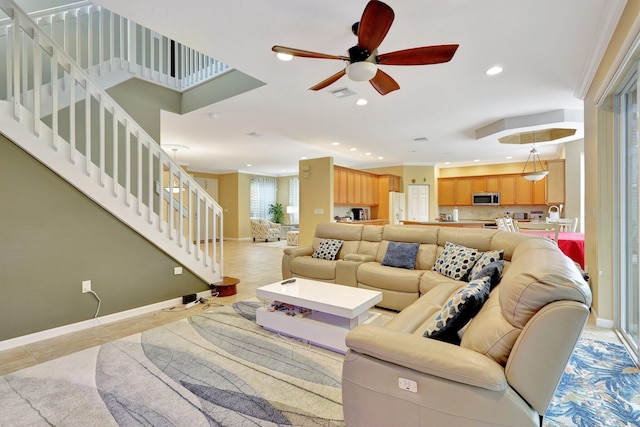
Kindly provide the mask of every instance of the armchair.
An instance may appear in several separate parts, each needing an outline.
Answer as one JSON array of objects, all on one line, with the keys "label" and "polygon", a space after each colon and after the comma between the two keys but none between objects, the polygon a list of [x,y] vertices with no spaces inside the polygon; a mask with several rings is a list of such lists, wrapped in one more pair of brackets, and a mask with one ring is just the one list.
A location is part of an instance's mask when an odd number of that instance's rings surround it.
[{"label": "armchair", "polygon": [[251,219],[251,235],[254,242],[258,239],[263,239],[266,241],[273,238],[277,238],[277,240],[280,240],[282,231],[281,230],[281,225],[264,219]]}]

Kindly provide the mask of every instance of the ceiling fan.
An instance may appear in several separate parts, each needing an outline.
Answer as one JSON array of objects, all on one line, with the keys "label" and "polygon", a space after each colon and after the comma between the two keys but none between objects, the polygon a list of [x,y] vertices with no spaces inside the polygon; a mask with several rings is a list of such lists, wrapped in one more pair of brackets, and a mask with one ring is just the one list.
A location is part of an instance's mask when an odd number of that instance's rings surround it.
[{"label": "ceiling fan", "polygon": [[384,54],[378,54],[377,49],[385,37],[390,28],[394,18],[394,11],[386,4],[377,0],[371,0],[365,7],[360,22],[353,24],[352,30],[358,39],[357,45],[350,48],[347,56],[332,55],[281,46],[273,46],[272,51],[282,54],[298,57],[344,60],[347,64],[346,68],[308,89],[317,91],[331,85],[345,75],[355,81],[369,81],[372,85],[381,95],[385,95],[400,88],[398,84],[391,76],[379,69],[376,65],[423,65],[443,63],[450,61],[458,48],[458,44],[439,45],[413,48],[396,51]]}]

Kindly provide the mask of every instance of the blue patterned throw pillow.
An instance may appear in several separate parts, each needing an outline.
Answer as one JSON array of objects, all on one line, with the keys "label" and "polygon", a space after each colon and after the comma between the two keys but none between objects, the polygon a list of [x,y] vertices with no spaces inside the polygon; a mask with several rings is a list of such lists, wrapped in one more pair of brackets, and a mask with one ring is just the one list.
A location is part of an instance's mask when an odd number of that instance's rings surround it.
[{"label": "blue patterned throw pillow", "polygon": [[314,252],[312,256],[314,258],[329,260],[335,260],[340,249],[343,243],[343,240],[327,239],[321,241],[318,247]]},{"label": "blue patterned throw pillow", "polygon": [[493,289],[500,281],[504,265],[504,260],[499,260],[488,264],[482,268],[475,276],[469,275],[474,279],[478,279],[484,277],[490,277],[490,289]]},{"label": "blue patterned throw pillow", "polygon": [[423,335],[424,337],[431,338],[451,343],[458,344],[460,340],[458,336],[458,331],[464,327],[479,311],[489,295],[490,289],[490,277],[483,277],[472,281],[468,285],[456,292],[443,306],[441,310],[429,324]]},{"label": "blue patterned throw pillow", "polygon": [[478,277],[481,270],[491,263],[499,261],[503,259],[504,250],[491,250],[493,251],[481,252],[478,253],[478,258],[476,262],[471,270],[469,274],[469,278],[472,279]]},{"label": "blue patterned throw pillow", "polygon": [[384,266],[398,267],[413,270],[415,267],[416,259],[419,248],[419,243],[411,243],[389,242],[384,258],[381,264]]},{"label": "blue patterned throw pillow", "polygon": [[432,269],[432,270],[456,280],[464,280],[475,263],[478,256],[478,250],[447,242],[446,241],[444,249],[436,261]]}]

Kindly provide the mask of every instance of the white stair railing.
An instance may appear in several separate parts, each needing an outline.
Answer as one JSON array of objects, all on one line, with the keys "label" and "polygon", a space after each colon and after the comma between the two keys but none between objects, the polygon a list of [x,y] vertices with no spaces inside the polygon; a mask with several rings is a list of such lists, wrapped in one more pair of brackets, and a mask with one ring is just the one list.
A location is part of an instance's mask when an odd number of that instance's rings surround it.
[{"label": "white stair railing", "polygon": [[222,280],[223,238],[223,215],[221,207],[65,52],[11,0],[0,0],[0,7],[12,20],[5,37],[0,37],[0,50],[6,59],[5,77],[0,79],[0,92],[6,95],[0,103],[0,129],[3,133],[73,185],[211,285]]},{"label": "white stair railing", "polygon": [[[77,2],[29,14],[30,18],[59,46],[80,66],[105,88],[133,76],[180,91],[185,90],[232,70],[228,65],[99,6],[86,1]],[[0,36],[5,32],[10,20],[0,21]]]}]

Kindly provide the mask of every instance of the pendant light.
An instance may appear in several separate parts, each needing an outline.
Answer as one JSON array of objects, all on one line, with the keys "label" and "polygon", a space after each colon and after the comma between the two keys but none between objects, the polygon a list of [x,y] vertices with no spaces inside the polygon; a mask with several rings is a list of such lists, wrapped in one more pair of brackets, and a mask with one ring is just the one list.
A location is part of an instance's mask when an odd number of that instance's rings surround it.
[{"label": "pendant light", "polygon": [[[549,171],[544,169],[543,165],[539,157],[537,149],[534,145],[530,153],[523,169],[522,176],[525,179],[529,181],[536,182],[542,179],[547,175],[548,175]],[[532,160],[533,170],[526,172],[528,164],[530,160]],[[540,169],[536,168],[538,163],[540,165]]]}]

